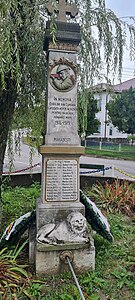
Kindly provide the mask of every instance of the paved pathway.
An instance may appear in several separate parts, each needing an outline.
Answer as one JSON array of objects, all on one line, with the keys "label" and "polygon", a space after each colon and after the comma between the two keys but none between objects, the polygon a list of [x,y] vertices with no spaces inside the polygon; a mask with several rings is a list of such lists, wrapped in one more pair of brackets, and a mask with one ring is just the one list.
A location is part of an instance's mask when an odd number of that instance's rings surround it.
[{"label": "paved pathway", "polygon": [[[98,164],[102,164],[106,167],[111,167],[113,168],[106,171],[105,172],[105,177],[112,177],[125,178],[131,180],[135,180],[135,161],[116,160],[110,159],[98,158],[87,156],[81,156],[80,161],[82,163]],[[26,145],[22,143],[21,150],[21,156],[20,156],[16,154],[14,158],[14,170],[22,170],[20,173],[25,173],[30,171],[28,170],[23,170],[24,169],[30,166],[29,157],[29,147]],[[33,161],[32,165],[36,165],[32,170],[33,173],[41,172],[42,158],[40,154],[39,155],[37,150],[33,156]],[[9,167],[8,162],[8,157],[6,153],[4,163],[4,172],[8,172]],[[97,173],[92,173],[87,176],[103,176],[101,172],[95,172]],[[119,170],[119,171],[115,169],[116,168],[120,169]],[[83,171],[83,169],[80,170]]]},{"label": "paved pathway", "polygon": [[[135,161],[118,160],[110,159],[99,158],[87,156],[82,156],[80,160],[81,162],[86,163],[86,162],[92,164],[102,164],[106,167],[111,167],[113,168],[106,171],[105,172],[105,177],[112,177],[125,178],[131,180],[135,180],[135,165]],[[93,176],[103,176],[101,171],[97,173],[90,174]],[[119,169],[119,171],[115,169],[115,168]],[[130,175],[132,176],[127,176]],[[134,178],[132,178],[133,176]],[[127,174],[124,174],[125,173]]]}]

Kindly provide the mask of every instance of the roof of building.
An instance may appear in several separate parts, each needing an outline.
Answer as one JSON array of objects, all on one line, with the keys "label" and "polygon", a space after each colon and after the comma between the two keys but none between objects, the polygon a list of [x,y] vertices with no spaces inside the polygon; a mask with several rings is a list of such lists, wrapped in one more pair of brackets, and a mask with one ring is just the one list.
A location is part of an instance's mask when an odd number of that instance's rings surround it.
[{"label": "roof of building", "polygon": [[94,85],[92,89],[95,91],[99,92],[99,91],[101,92],[106,91],[110,92],[108,91],[113,91],[117,93],[122,92],[124,90],[128,90],[130,87],[135,88],[135,78],[132,78],[132,79],[125,81],[115,85],[113,85],[105,83],[100,83],[96,85]]},{"label": "roof of building", "polygon": [[127,90],[132,87],[133,88],[135,88],[135,78],[132,78],[132,79],[125,81],[119,84],[113,86],[115,91],[117,92],[121,92],[123,90]]},{"label": "roof of building", "polygon": [[98,84],[93,86],[92,88],[93,90],[98,92],[101,91],[106,91],[107,90],[108,91],[113,90],[113,85],[112,85],[105,83],[100,83]]}]

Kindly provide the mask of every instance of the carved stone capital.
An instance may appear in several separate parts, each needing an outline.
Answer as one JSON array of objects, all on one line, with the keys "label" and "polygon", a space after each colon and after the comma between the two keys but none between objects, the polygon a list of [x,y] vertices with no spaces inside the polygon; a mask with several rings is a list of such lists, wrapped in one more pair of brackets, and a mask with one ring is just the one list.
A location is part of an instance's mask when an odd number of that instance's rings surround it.
[{"label": "carved stone capital", "polygon": [[[65,51],[68,50],[66,47],[73,49],[74,52],[81,40],[80,29],[80,28],[79,24],[73,23],[56,22],[56,31],[55,36],[56,40],[56,44],[52,43],[52,37],[50,31],[50,21],[48,21],[46,27],[46,31],[44,45],[44,50],[47,51],[50,49],[50,44],[53,48],[51,49],[56,49],[61,50],[60,48],[64,48]],[[74,44],[74,49],[73,47]]]}]

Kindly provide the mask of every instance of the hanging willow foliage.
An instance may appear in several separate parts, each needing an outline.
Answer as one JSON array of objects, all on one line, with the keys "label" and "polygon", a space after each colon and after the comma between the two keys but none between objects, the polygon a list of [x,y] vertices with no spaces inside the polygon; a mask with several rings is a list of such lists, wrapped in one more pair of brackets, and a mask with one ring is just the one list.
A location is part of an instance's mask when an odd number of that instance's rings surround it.
[{"label": "hanging willow foliage", "polygon": [[[46,57],[43,51],[43,44],[46,21],[48,17],[45,7],[47,0],[0,0],[0,89],[6,93],[7,85],[7,78],[13,79],[16,90],[15,105],[16,126],[21,127],[25,120],[25,126],[35,128],[35,134],[40,135],[43,128],[43,110],[45,98]],[[106,9],[105,0],[69,0],[68,3],[76,3],[79,9],[79,15],[71,22],[79,22],[81,31],[81,41],[78,54],[79,74],[79,86],[84,96],[80,98],[83,118],[81,118],[83,126],[82,127],[84,131],[87,129],[87,107],[88,99],[84,90],[92,85],[95,78],[109,78],[109,72],[117,73],[119,78],[121,77],[123,54],[123,48],[126,42],[127,29],[130,35],[130,57],[134,60],[135,40],[134,18],[131,17],[133,24],[127,24],[118,18],[111,9]],[[57,0],[51,0],[53,7],[53,13],[51,17],[51,31],[52,37],[55,43],[55,33],[57,28],[55,21],[55,9],[57,4]],[[32,111],[34,116],[36,109],[36,105],[38,110],[37,117],[32,117]],[[102,72],[105,65],[106,71]],[[4,101],[0,99],[0,105]],[[2,92],[2,99],[4,96],[4,92]],[[1,124],[0,130],[3,129]],[[40,108],[41,114],[39,113]]]},{"label": "hanging willow foliage", "polygon": [[[130,56],[134,58],[135,33],[134,22],[134,18],[131,17],[133,24],[131,25],[127,24],[118,18],[111,9],[106,9],[105,0],[76,0],[72,1],[66,1],[70,3],[76,3],[79,9],[79,13],[75,20],[81,25],[81,34],[82,38],[79,51],[80,69],[84,78],[83,83],[85,83],[85,87],[93,83],[94,78],[99,76],[104,63],[107,69],[107,75],[112,68],[116,74],[117,70],[120,79],[121,75],[123,54],[123,47],[126,41],[126,29],[128,29],[130,34]],[[45,29],[45,23],[42,19],[47,18],[47,14],[45,14],[45,4],[49,1],[41,0],[37,1],[31,0],[11,0],[7,1],[1,0],[0,7],[0,38],[1,42],[0,49],[0,57],[1,79],[4,88],[5,85],[4,76],[10,69],[12,77],[13,75],[16,79],[17,85],[19,88],[22,77],[22,63],[25,63],[25,74],[32,63],[33,71],[38,67],[38,71],[41,72],[36,61],[39,55],[43,55],[42,50],[42,35]],[[52,19],[52,34],[55,34],[56,28],[54,18],[55,14],[53,12]],[[50,0],[55,11],[57,0]],[[36,59],[32,61],[34,53]]]},{"label": "hanging willow foliage", "polygon": [[[40,7],[38,1],[30,0],[10,0],[8,1],[0,0],[0,80],[0,155],[0,173],[2,170],[2,164],[8,132],[9,132],[9,148],[11,143],[11,126],[13,123],[13,128],[25,126],[23,127],[34,127],[36,131],[36,136],[40,136],[41,127],[43,127],[43,107],[45,107],[45,80],[46,62],[45,55],[43,52],[44,28],[44,21],[40,15]],[[10,154],[10,162],[12,160]],[[13,90],[14,88],[14,97],[13,95]],[[12,104],[12,110],[11,107],[11,102]]]},{"label": "hanging willow foliage", "polygon": [[82,97],[77,100],[84,102],[78,105],[84,108],[81,112],[81,124],[78,124],[84,134],[87,129],[87,122],[86,122],[88,113],[87,112],[88,102],[86,90],[87,88],[92,86],[95,81],[99,80],[100,82],[106,80],[107,84],[109,81],[109,73],[117,74],[118,79],[121,80],[122,70],[122,66],[124,47],[126,44],[126,38],[129,32],[130,36],[130,57],[133,61],[135,58],[135,19],[131,17],[133,24],[131,25],[121,20],[116,16],[112,10],[106,8],[105,0],[88,0],[84,1],[79,0],[75,1],[79,8],[79,14],[77,20],[81,27],[81,42],[79,52],[78,54],[80,71],[80,88],[82,92]]}]

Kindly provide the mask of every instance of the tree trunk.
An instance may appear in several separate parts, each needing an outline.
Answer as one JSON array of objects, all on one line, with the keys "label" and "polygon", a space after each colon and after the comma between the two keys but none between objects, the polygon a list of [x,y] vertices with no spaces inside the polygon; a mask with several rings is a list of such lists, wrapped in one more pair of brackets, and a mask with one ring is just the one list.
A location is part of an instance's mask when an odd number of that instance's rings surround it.
[{"label": "tree trunk", "polygon": [[4,90],[1,89],[1,81],[0,84],[0,228],[1,230],[2,214],[2,201],[1,192],[2,178],[4,159],[5,153],[9,128],[10,127],[14,111],[17,94],[15,82],[12,80],[10,74],[9,75],[6,79],[6,89]]}]

